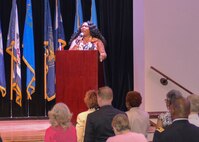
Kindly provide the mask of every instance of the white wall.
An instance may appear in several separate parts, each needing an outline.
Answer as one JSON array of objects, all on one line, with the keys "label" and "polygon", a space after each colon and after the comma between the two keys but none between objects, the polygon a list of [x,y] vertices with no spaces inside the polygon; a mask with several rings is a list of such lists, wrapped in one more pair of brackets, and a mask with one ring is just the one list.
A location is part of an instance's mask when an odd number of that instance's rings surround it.
[{"label": "white wall", "polygon": [[[144,59],[144,9],[143,4],[144,6],[144,1],[142,0],[134,0],[133,3],[133,39],[134,47],[133,45],[134,51],[134,90],[138,91],[142,94],[143,100],[145,103],[145,94],[144,92],[145,82],[144,73],[145,75],[144,68],[145,68],[144,63],[145,62]],[[142,107],[144,107],[144,103],[143,103],[142,102]]]},{"label": "white wall", "polygon": [[166,86],[161,85],[159,80],[162,76],[150,69],[150,65],[156,68],[183,86],[194,93],[199,93],[199,10],[198,6],[199,4],[199,0],[134,0],[134,6],[133,4],[134,12],[134,58],[134,68],[135,72],[134,73],[135,79],[134,77],[135,90],[141,91],[145,100],[145,110],[150,111],[160,111],[167,110],[163,101],[167,92],[172,89],[179,89],[185,96],[190,95],[181,89],[177,86],[171,82]]}]

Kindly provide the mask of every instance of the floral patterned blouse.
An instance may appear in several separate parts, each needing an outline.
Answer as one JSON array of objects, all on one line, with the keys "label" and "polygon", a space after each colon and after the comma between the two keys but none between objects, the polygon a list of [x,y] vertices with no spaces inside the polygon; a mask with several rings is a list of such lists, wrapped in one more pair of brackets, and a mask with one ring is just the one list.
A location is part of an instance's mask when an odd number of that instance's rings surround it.
[{"label": "floral patterned blouse", "polygon": [[80,42],[78,49],[81,50],[97,50],[96,45],[94,43],[90,42],[89,42],[85,44],[82,42]]},{"label": "floral patterned blouse", "polygon": [[163,125],[164,128],[169,125],[172,124],[172,121],[170,112],[165,112],[167,113],[162,113],[158,116],[158,120],[159,119],[162,121]]}]

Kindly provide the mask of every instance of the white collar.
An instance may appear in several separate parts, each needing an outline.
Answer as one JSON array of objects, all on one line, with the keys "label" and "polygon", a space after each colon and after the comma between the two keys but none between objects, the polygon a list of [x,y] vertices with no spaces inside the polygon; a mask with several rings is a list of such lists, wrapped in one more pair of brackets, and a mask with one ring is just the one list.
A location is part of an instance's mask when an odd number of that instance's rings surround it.
[{"label": "white collar", "polygon": [[177,118],[173,120],[173,122],[181,120],[188,120],[188,118]]}]

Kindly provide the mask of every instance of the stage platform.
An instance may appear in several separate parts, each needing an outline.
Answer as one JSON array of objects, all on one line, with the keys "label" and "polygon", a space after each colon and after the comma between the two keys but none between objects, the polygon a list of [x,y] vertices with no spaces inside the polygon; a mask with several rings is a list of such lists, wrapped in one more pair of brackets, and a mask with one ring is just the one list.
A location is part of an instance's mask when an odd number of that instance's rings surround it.
[{"label": "stage platform", "polygon": [[3,142],[42,142],[44,141],[44,137],[45,131],[50,125],[48,119],[27,119],[26,117],[26,119],[2,120],[0,120],[0,134],[3,140]]},{"label": "stage platform", "polygon": [[[1,118],[0,121],[0,134],[3,140],[3,142],[43,142],[44,140],[45,131],[50,125],[49,121],[47,117],[37,117],[21,118],[18,117],[14,118]],[[155,123],[157,122],[157,118],[151,118],[151,126],[148,131],[148,137],[147,135],[148,142],[152,142],[153,136],[155,129]]]}]

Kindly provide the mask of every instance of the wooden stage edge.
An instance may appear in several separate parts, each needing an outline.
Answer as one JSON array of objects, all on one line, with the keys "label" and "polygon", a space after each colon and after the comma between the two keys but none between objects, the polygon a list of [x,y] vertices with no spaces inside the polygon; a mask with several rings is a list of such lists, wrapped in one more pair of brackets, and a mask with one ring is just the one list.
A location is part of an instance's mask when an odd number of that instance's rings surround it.
[{"label": "wooden stage edge", "polygon": [[12,118],[8,117],[0,118],[0,134],[2,138],[3,142],[43,142],[44,140],[45,131],[50,125],[49,121],[47,117],[34,117],[30,116],[32,117],[14,117]]},{"label": "wooden stage edge", "polygon": [[0,117],[0,121],[7,120],[11,121],[10,120],[12,121],[13,120],[39,120],[48,119],[48,117],[46,116],[28,116],[30,117],[26,116],[28,117]]},{"label": "wooden stage edge", "polygon": [[[46,129],[50,126],[50,124],[48,118],[49,117],[41,116],[32,116],[28,117],[0,117],[0,134],[3,140],[3,142],[43,142]],[[150,130],[148,132],[148,137],[149,141],[152,141],[153,134],[155,130],[155,128],[152,123]],[[157,116],[160,112],[149,112],[150,116],[151,119],[155,119],[154,122],[156,122]]]}]

